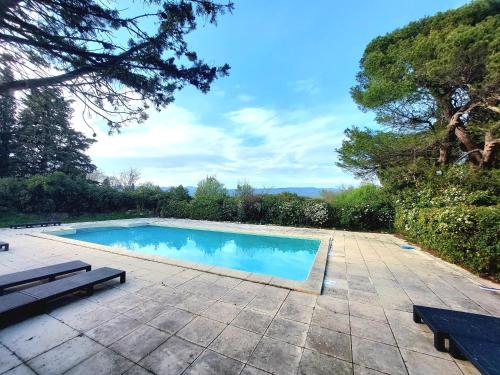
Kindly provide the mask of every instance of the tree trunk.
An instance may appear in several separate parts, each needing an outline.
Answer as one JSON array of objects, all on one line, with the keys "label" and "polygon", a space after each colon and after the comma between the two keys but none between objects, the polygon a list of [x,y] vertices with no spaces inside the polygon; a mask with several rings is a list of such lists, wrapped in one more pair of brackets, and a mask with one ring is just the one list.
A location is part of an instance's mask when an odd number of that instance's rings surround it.
[{"label": "tree trunk", "polygon": [[495,165],[496,157],[495,153],[496,149],[500,144],[500,139],[494,139],[490,131],[487,131],[485,135],[485,143],[482,154],[482,158],[480,166],[483,167],[494,167]]},{"label": "tree trunk", "polygon": [[473,165],[478,166],[481,164],[483,157],[481,151],[478,147],[472,140],[467,130],[463,124],[460,121],[455,127],[455,135],[459,141],[464,147],[468,155],[468,159]]}]

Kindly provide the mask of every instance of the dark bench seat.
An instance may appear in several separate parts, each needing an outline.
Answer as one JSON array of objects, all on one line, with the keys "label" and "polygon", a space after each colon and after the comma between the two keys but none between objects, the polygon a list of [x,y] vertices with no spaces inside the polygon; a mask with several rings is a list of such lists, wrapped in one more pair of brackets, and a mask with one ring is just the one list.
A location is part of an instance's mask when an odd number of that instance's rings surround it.
[{"label": "dark bench seat", "polygon": [[10,229],[30,228],[38,227],[55,226],[60,226],[62,222],[58,221],[48,221],[48,222],[28,223],[23,223],[10,225]]},{"label": "dark bench seat", "polygon": [[467,359],[484,375],[500,375],[500,343],[485,341],[479,338],[473,338],[454,334],[450,334],[449,341],[449,351],[452,356],[459,359]]},{"label": "dark bench seat", "polygon": [[2,241],[0,241],[0,249],[4,249],[2,250],[7,251],[9,250],[9,243]]},{"label": "dark bench seat", "polygon": [[105,267],[79,274],[62,279],[28,288],[18,292],[11,293],[0,297],[0,326],[7,324],[14,320],[22,319],[27,316],[37,314],[44,310],[48,302],[60,297],[82,290],[92,294],[95,285],[115,278],[119,277],[121,283],[125,282],[126,271]]},{"label": "dark bench seat", "polygon": [[5,289],[16,286],[46,279],[53,280],[58,276],[83,270],[90,271],[91,269],[91,265],[81,261],[77,260],[34,269],[8,274],[0,276],[0,295],[4,293]]},{"label": "dark bench seat", "polygon": [[445,339],[449,338],[449,334],[456,334],[469,337],[480,337],[486,341],[495,342],[500,342],[500,318],[477,314],[415,305],[413,307],[413,320],[417,323],[425,322],[434,334],[434,346],[439,351],[445,351]]}]

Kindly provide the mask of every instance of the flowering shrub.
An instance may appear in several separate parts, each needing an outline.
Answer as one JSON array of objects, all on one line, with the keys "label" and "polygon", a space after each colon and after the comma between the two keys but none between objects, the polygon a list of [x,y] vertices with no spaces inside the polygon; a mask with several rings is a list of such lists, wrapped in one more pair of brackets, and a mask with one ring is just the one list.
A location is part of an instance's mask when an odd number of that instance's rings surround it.
[{"label": "flowering shrub", "polygon": [[404,210],[400,208],[397,209],[395,226],[397,230],[406,235],[409,239],[433,250],[441,257],[451,262],[461,265],[474,272],[500,278],[500,206],[490,206],[482,207],[460,204],[459,205],[437,208],[429,208]]},{"label": "flowering shrub", "polygon": [[319,200],[314,200],[305,200],[302,205],[303,218],[304,224],[308,226],[319,227],[324,227],[331,226],[333,220],[331,207],[325,201]]}]

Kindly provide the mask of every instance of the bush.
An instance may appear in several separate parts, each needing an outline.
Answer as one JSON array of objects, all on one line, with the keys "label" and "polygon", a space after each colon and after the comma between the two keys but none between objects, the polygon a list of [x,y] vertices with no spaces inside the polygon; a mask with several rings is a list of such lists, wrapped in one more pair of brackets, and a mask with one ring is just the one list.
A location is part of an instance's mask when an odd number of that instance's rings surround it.
[{"label": "bush", "polygon": [[349,189],[337,194],[328,196],[333,212],[333,224],[339,228],[359,230],[391,230],[393,226],[394,214],[394,208],[392,200],[386,192],[381,188],[371,184],[366,184],[354,189]]},{"label": "bush", "polygon": [[406,235],[409,239],[435,251],[439,256],[451,262],[461,265],[470,270],[481,275],[489,275],[500,279],[500,206],[474,206],[462,204],[452,206],[433,208],[414,208],[408,210],[398,206],[395,225],[397,230]]}]

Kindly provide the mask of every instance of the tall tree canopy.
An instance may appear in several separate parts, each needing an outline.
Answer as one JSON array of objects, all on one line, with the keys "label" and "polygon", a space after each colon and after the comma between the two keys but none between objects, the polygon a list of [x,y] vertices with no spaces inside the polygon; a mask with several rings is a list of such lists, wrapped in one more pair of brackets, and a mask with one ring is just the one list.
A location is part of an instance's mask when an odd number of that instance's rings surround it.
[{"label": "tall tree canopy", "polygon": [[479,167],[490,167],[496,165],[498,158],[496,151],[500,143],[500,2],[496,0],[479,0],[465,6],[413,22],[384,36],[375,38],[367,47],[361,60],[361,69],[357,76],[358,84],[352,88],[352,96],[362,109],[375,111],[379,123],[389,128],[390,132],[362,131],[354,128],[348,131],[348,138],[339,152],[341,157],[339,165],[354,171],[361,166],[378,169],[379,165],[388,166],[392,162],[408,160],[423,155],[443,165],[453,163],[466,158],[473,165]]},{"label": "tall tree canopy", "polygon": [[15,140],[10,162],[15,168],[15,174],[19,176],[26,176],[49,173],[59,171],[67,174],[84,176],[96,169],[89,157],[84,153],[95,140],[88,138],[71,127],[72,108],[70,102],[56,89],[35,89],[23,99],[23,108],[19,115],[19,127],[15,135]]},{"label": "tall tree canopy", "polygon": [[[156,0],[128,1],[130,8],[120,1],[78,0],[1,0],[0,5],[0,68],[10,67],[14,73],[14,79],[0,81],[0,95],[15,90],[23,90],[47,87],[65,88],[83,102],[87,114],[95,113],[105,118],[112,130],[131,120],[143,121],[149,102],[159,109],[173,102],[175,91],[190,84],[203,92],[208,92],[213,80],[228,73],[229,68],[227,64],[217,67],[206,64],[188,46],[184,36],[196,29],[199,16],[210,23],[215,23],[218,15],[233,9],[232,2],[221,4],[208,0]],[[129,9],[140,9],[143,4],[147,10],[143,14],[134,13]]]},{"label": "tall tree canopy", "polygon": [[[12,172],[12,166],[10,165],[13,139],[17,124],[16,117],[16,101],[14,95],[11,93],[7,93],[3,94],[0,94],[0,177],[4,177],[9,176]],[[13,75],[9,68],[0,72],[0,81],[5,80],[12,79]]]}]

